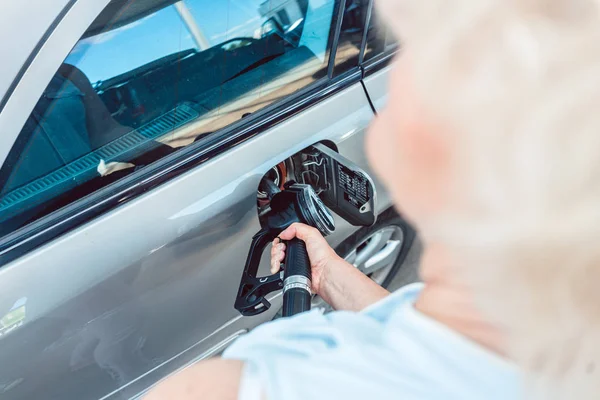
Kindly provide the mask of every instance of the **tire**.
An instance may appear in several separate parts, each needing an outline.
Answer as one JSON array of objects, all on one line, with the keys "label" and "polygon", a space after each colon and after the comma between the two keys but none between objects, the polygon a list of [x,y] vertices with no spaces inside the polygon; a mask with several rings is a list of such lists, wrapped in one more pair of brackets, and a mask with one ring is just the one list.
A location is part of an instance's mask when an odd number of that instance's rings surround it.
[{"label": "tire", "polygon": [[[389,208],[378,216],[376,223],[374,225],[360,229],[353,234],[336,247],[337,254],[354,264],[349,258],[350,253],[375,234],[387,228],[397,228],[402,236],[398,245],[397,254],[394,261],[385,275],[378,283],[385,288],[388,287],[402,266],[412,245],[416,235],[414,230],[393,208]],[[358,265],[359,268],[369,276],[369,272],[367,268],[362,268]]]}]

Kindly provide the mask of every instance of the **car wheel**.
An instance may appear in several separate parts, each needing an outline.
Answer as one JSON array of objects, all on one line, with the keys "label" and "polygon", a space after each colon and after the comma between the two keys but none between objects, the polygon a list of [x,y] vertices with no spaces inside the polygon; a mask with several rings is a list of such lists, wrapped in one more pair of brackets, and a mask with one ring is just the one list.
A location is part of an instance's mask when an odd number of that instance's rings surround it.
[{"label": "car wheel", "polygon": [[[342,257],[383,287],[388,287],[402,266],[410,249],[416,234],[409,224],[402,219],[394,209],[390,208],[379,215],[376,223],[372,226],[360,229],[337,246],[335,250]],[[316,294],[311,301],[311,308],[322,308],[326,312],[331,311],[332,307]],[[282,316],[280,310],[275,318]]]}]

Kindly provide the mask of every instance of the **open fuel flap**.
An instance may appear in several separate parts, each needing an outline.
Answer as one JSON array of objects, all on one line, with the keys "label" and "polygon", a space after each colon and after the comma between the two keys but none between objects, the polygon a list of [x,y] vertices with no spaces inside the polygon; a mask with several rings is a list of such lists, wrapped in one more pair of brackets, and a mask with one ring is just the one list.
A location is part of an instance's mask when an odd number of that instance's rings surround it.
[{"label": "open fuel flap", "polygon": [[303,183],[310,184],[328,208],[353,225],[360,226],[369,226],[375,223],[376,217],[375,213],[376,193],[374,182],[368,174],[352,162],[323,144],[319,143],[304,150],[293,157],[294,169],[294,174],[297,181]]},{"label": "open fuel flap", "polygon": [[311,299],[310,281],[311,277],[310,263],[304,242],[295,238],[286,243],[285,270],[266,276],[259,275],[259,267],[267,246],[285,229],[294,223],[304,223],[317,229],[325,237],[335,231],[335,222],[329,211],[333,211],[350,224],[358,226],[371,226],[375,221],[375,209],[376,193],[374,183],[365,171],[324,144],[319,143],[301,151],[270,169],[260,182],[257,194],[258,215],[262,228],[253,236],[241,279],[234,306],[243,315],[247,316],[259,314],[267,310],[271,305],[267,297],[272,292],[283,289],[283,316],[290,315],[310,309]]}]

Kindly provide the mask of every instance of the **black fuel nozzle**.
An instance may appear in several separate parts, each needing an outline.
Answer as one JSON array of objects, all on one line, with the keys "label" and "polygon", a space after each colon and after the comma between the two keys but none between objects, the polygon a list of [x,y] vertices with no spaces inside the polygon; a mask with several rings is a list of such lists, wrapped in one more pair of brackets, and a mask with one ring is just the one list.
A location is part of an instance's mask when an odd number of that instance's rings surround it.
[{"label": "black fuel nozzle", "polygon": [[[289,186],[284,190],[273,194],[271,201],[271,209],[263,218],[263,228],[253,238],[236,299],[235,308],[243,315],[254,315],[264,312],[271,306],[265,298],[268,294],[280,289],[284,289],[284,303],[292,302],[297,303],[294,299],[303,299],[301,307],[306,307],[306,298],[310,299],[310,266],[304,243],[294,239],[288,243],[287,249],[285,277],[280,273],[261,278],[257,277],[258,268],[263,251],[272,240],[293,223],[300,222],[317,228],[324,236],[333,232],[335,228],[333,217],[309,185],[295,183]],[[297,307],[288,307],[297,313]],[[297,292],[300,290],[306,292],[302,295]],[[275,191],[271,185],[266,184],[271,187],[271,192]]]},{"label": "black fuel nozzle", "polygon": [[[291,315],[304,310],[310,305],[310,264],[304,243],[296,239],[287,243],[285,272],[261,278],[256,276],[263,251],[269,243],[294,222],[301,222],[316,228],[325,236],[334,231],[334,220],[325,205],[350,224],[357,226],[370,226],[376,221],[376,189],[373,181],[364,170],[322,143],[317,143],[301,153],[293,175],[312,185],[300,184],[290,181],[286,182],[280,192],[275,180],[265,181],[261,184],[259,194],[261,200],[269,199],[270,205],[259,215],[263,229],[254,236],[243,273],[234,307],[244,315],[254,315],[267,310],[270,305],[264,296],[278,289],[284,289],[284,315]],[[319,191],[319,195],[315,194],[315,189]]]},{"label": "black fuel nozzle", "polygon": [[280,188],[270,179],[269,179],[264,178],[261,182],[259,186],[259,191],[266,193],[268,199],[271,200],[277,193],[281,192]]}]

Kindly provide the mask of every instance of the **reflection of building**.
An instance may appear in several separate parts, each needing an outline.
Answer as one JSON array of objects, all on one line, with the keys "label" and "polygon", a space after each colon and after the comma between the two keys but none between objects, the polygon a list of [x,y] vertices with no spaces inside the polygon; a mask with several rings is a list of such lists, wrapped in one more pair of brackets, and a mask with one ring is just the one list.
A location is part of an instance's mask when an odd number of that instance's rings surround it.
[{"label": "reflection of building", "polygon": [[265,0],[259,7],[259,11],[266,21],[272,20],[276,22],[283,31],[285,31],[296,22],[302,20],[306,14],[307,0]]}]

